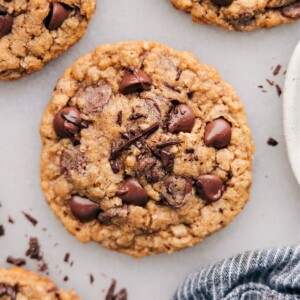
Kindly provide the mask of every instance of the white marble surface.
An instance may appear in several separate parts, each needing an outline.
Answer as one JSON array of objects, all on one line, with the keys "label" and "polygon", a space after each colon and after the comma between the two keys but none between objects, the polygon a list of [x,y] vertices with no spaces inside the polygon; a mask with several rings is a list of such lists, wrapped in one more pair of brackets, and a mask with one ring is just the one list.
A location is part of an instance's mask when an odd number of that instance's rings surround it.
[{"label": "white marble surface", "polygon": [[[189,16],[172,8],[168,0],[98,0],[98,10],[84,39],[71,50],[49,65],[42,71],[22,80],[10,83],[0,82],[0,136],[1,140],[0,155],[0,224],[5,225],[6,235],[0,238],[0,264],[6,267],[5,258],[10,254],[22,258],[27,247],[28,236],[38,236],[50,270],[49,277],[65,288],[75,288],[83,299],[94,300],[103,299],[103,290],[109,286],[111,278],[117,278],[120,287],[128,287],[129,300],[168,299],[187,274],[200,266],[244,250],[257,248],[299,243],[300,239],[299,229],[299,189],[293,175],[287,158],[282,127],[282,99],[277,96],[275,89],[265,82],[266,78],[275,79],[281,87],[284,79],[282,72],[274,78],[270,69],[278,64],[282,64],[284,72],[290,56],[300,37],[300,22],[293,25],[279,27],[270,31],[263,30],[252,33],[244,33],[226,32],[216,28],[192,24]],[[135,39],[155,40],[179,49],[191,50],[206,64],[215,65],[223,77],[232,84],[245,104],[257,149],[254,164],[254,181],[251,200],[239,217],[229,226],[196,247],[169,256],[165,255],[154,256],[139,260],[105,250],[94,244],[82,245],[69,235],[57,220],[45,203],[39,184],[39,167],[40,141],[38,133],[39,122],[56,81],[62,73],[76,58],[100,44]],[[40,221],[35,228],[21,214],[22,210],[29,212]],[[65,252],[71,252],[71,259],[75,262],[73,268],[64,263],[63,259]],[[270,147],[265,143],[270,135],[280,143],[277,147]],[[95,275],[95,283],[91,287],[88,276],[89,272]],[[38,266],[33,262],[28,262],[26,268],[36,270]],[[14,225],[7,223],[8,214],[16,220]],[[263,93],[257,86],[263,84],[268,93]],[[65,275],[69,276],[69,282],[61,281]],[[45,227],[47,232],[41,231]]]}]

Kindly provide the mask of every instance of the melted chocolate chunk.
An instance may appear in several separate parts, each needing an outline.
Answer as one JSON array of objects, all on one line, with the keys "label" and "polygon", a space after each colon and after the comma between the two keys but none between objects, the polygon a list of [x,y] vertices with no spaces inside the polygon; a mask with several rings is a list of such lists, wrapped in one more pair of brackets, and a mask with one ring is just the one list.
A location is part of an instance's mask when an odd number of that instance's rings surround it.
[{"label": "melted chocolate chunk", "polygon": [[214,202],[219,200],[222,196],[225,188],[223,181],[218,177],[211,175],[202,175],[197,178],[196,185],[196,192],[206,200],[210,202]]},{"label": "melted chocolate chunk", "polygon": [[129,206],[125,204],[126,205],[124,205],[120,207],[111,208],[106,211],[102,212],[98,215],[98,219],[100,222],[105,224],[111,222],[112,218],[118,217],[125,218],[126,218],[129,213]]},{"label": "melted chocolate chunk", "polygon": [[98,203],[94,202],[89,199],[78,196],[73,196],[71,199],[70,204],[70,208],[73,214],[76,218],[82,222],[87,222],[91,221],[96,218],[100,211],[100,207]]},{"label": "melted chocolate chunk", "polygon": [[284,17],[295,19],[300,17],[300,2],[295,2],[283,8],[282,8],[281,12]]},{"label": "melted chocolate chunk", "polygon": [[179,208],[183,206],[186,202],[188,198],[192,191],[192,181],[189,177],[172,175],[168,177],[167,177],[162,188],[162,195],[164,200],[171,206],[175,208]]},{"label": "melted chocolate chunk", "polygon": [[120,92],[125,95],[128,94],[150,90],[152,84],[152,80],[147,73],[139,69],[133,68],[131,69],[126,71],[120,85]]},{"label": "melted chocolate chunk", "polygon": [[45,25],[48,30],[54,30],[59,28],[62,24],[69,16],[72,10],[70,7],[65,4],[57,3],[53,3],[50,8],[50,12],[46,19],[45,20]]},{"label": "melted chocolate chunk", "polygon": [[177,145],[184,142],[176,140],[174,140],[170,139],[172,140],[170,140],[165,142],[157,145],[156,148],[164,148],[170,146]]},{"label": "melted chocolate chunk", "polygon": [[187,105],[183,104],[179,104],[179,105],[174,106],[171,110],[168,116],[167,124],[167,128],[170,133],[189,132],[191,132],[194,126],[195,122],[195,115],[193,112]]},{"label": "melted chocolate chunk", "polygon": [[8,15],[7,10],[4,6],[0,5],[0,38],[4,37],[4,36],[9,34],[12,30],[13,24],[13,18],[9,13]]},{"label": "melted chocolate chunk", "polygon": [[0,297],[7,296],[11,298],[11,300],[16,300],[18,291],[19,289],[18,284],[16,284],[13,286],[8,285],[1,283],[0,284]]},{"label": "melted chocolate chunk", "polygon": [[120,188],[118,189],[117,194],[122,200],[124,203],[128,204],[141,206],[145,205],[148,201],[148,196],[146,191],[135,178],[129,178],[125,179]]}]

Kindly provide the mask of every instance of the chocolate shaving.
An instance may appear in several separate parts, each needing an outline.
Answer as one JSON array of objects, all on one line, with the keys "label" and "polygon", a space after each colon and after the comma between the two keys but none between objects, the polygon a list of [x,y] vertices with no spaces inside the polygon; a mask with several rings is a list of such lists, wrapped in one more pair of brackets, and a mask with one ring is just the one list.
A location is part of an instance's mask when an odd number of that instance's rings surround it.
[{"label": "chocolate shaving", "polygon": [[117,116],[117,120],[116,122],[120,127],[122,124],[122,111],[119,111]]},{"label": "chocolate shaving", "polygon": [[120,145],[116,147],[113,147],[112,145],[111,152],[111,158],[109,159],[113,160],[120,156],[124,150],[126,150],[140,139],[145,136],[149,135],[155,132],[159,127],[159,122],[155,123],[140,133],[136,134]]},{"label": "chocolate shaving", "polygon": [[164,85],[174,91],[178,93],[182,92],[181,91],[178,87],[173,86],[167,83],[164,84]]},{"label": "chocolate shaving", "polygon": [[281,87],[277,84],[275,85],[278,96],[280,97],[282,93],[282,91]]},{"label": "chocolate shaving", "polygon": [[177,73],[176,76],[175,81],[178,81],[179,80],[182,73],[182,70],[181,69],[177,69]]},{"label": "chocolate shaving", "polygon": [[270,86],[274,86],[274,84],[275,82],[269,79],[266,79],[266,80]]},{"label": "chocolate shaving", "polygon": [[8,256],[6,262],[10,264],[12,264],[16,266],[20,266],[19,267],[24,265],[26,264],[26,260],[21,258],[15,258],[11,256]]},{"label": "chocolate shaving", "polygon": [[145,118],[149,117],[145,114],[137,113],[133,113],[133,114],[129,116],[129,120],[136,120],[141,118]]},{"label": "chocolate shaving", "polygon": [[113,279],[110,287],[106,295],[105,300],[127,300],[127,290],[123,288],[119,292],[115,294],[116,282],[116,281],[117,280]]},{"label": "chocolate shaving", "polygon": [[36,226],[38,223],[38,221],[33,217],[27,213],[23,211],[22,212],[23,214],[30,223],[34,226]]},{"label": "chocolate shaving", "polygon": [[273,72],[273,75],[276,76],[278,75],[282,67],[280,64],[278,65],[277,65]]},{"label": "chocolate shaving", "polygon": [[42,256],[40,254],[40,247],[37,238],[31,237],[29,241],[29,247],[27,251],[26,252],[26,256],[28,256],[32,259],[38,260],[38,261],[42,259]]},{"label": "chocolate shaving", "polygon": [[176,140],[170,140],[168,141],[157,145],[156,148],[164,148],[170,146],[177,145],[184,142]]},{"label": "chocolate shaving", "polygon": [[89,274],[90,282],[90,283],[92,286],[94,282],[94,278],[93,274]]},{"label": "chocolate shaving", "polygon": [[70,254],[71,253],[66,253],[64,257],[64,262],[68,263],[69,262]]}]

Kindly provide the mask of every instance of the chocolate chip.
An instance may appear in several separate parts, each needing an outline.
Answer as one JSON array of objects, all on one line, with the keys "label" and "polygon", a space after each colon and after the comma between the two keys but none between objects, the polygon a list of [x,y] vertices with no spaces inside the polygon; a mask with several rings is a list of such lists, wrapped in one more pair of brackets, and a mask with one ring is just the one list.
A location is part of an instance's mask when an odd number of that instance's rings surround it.
[{"label": "chocolate chip", "polygon": [[79,133],[82,121],[79,110],[74,107],[65,107],[59,112],[55,115],[53,123],[54,129],[57,135],[62,138],[69,138],[73,137]]},{"label": "chocolate chip", "polygon": [[8,34],[12,31],[13,22],[13,18],[9,13],[8,15],[7,10],[4,6],[0,5],[0,38]]},{"label": "chocolate chip", "polygon": [[224,184],[222,180],[218,177],[211,175],[202,175],[197,178],[196,185],[196,192],[206,200],[212,202],[214,202],[218,200],[222,197],[224,190]]},{"label": "chocolate chip", "polygon": [[87,222],[92,220],[95,219],[100,211],[100,207],[99,204],[92,201],[86,198],[85,198],[78,196],[73,196],[71,199],[70,204],[70,208],[73,214],[76,218],[82,222]]},{"label": "chocolate chip", "polygon": [[214,5],[223,6],[227,6],[231,4],[233,4],[231,3],[235,0],[211,0]]},{"label": "chocolate chip", "polygon": [[204,142],[206,146],[211,147],[211,146],[217,149],[223,148],[229,145],[231,140],[231,127],[229,123],[225,120],[221,118],[219,118],[206,125],[204,136]]},{"label": "chocolate chip", "polygon": [[186,202],[192,190],[192,181],[189,177],[183,176],[172,175],[172,176],[167,177],[162,188],[162,195],[165,201],[171,206],[175,208],[179,208],[183,206]]},{"label": "chocolate chip", "polygon": [[11,300],[16,300],[17,294],[19,289],[18,284],[13,285],[15,286],[11,286],[4,284],[0,284],[0,297],[7,296],[11,298]]},{"label": "chocolate chip", "polygon": [[46,19],[45,20],[45,25],[48,30],[54,30],[59,28],[62,24],[69,16],[71,12],[71,8],[68,6],[64,4],[58,3],[53,3],[50,8],[50,12]]},{"label": "chocolate chip", "polygon": [[129,212],[129,206],[125,204],[124,206],[111,208],[103,212],[100,212],[99,216],[98,214],[98,220],[102,223],[107,223],[111,222],[112,218],[118,217],[125,218],[126,218]]},{"label": "chocolate chip", "polygon": [[168,115],[167,128],[170,133],[187,132],[191,132],[194,126],[195,122],[195,115],[193,112],[187,105],[183,104],[180,104],[173,107]]},{"label": "chocolate chip", "polygon": [[120,188],[118,189],[117,194],[123,201],[124,203],[129,204],[142,206],[146,204],[148,202],[148,198],[147,194],[145,190],[136,179],[132,178],[127,178],[122,184]]},{"label": "chocolate chip", "polygon": [[291,4],[285,7],[281,10],[283,16],[290,18],[291,18],[295,19],[300,17],[300,2],[296,2],[296,3]]},{"label": "chocolate chip", "polygon": [[143,71],[142,70],[133,68],[134,69],[127,70],[125,73],[120,85],[120,92],[125,95],[128,94],[150,90],[150,88],[152,84],[152,79]]},{"label": "chocolate chip", "polygon": [[19,267],[24,265],[26,264],[26,260],[21,258],[15,258],[11,256],[8,256],[6,261],[8,262],[6,263],[12,264],[16,266],[20,266]]}]

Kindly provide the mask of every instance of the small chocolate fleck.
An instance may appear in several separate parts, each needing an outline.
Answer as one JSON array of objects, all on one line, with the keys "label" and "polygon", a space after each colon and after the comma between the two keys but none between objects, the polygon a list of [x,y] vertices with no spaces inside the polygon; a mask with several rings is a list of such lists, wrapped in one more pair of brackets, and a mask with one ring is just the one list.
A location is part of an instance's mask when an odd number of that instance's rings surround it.
[{"label": "small chocolate fleck", "polygon": [[178,68],[177,71],[177,72],[176,76],[175,81],[178,81],[179,80],[182,73],[182,70]]},{"label": "small chocolate fleck", "polygon": [[15,258],[11,256],[8,256],[6,261],[8,262],[6,263],[12,264],[16,266],[20,266],[19,267],[24,265],[26,264],[26,260],[21,258]]},{"label": "small chocolate fleck", "polygon": [[278,96],[280,97],[282,93],[282,91],[281,87],[277,84],[275,85]]},{"label": "small chocolate fleck", "polygon": [[122,111],[119,111],[117,116],[117,120],[116,122],[120,127],[122,124]]},{"label": "small chocolate fleck", "polygon": [[271,137],[270,137],[267,142],[267,144],[274,147],[278,145],[278,142],[274,139]]},{"label": "small chocolate fleck", "polygon": [[182,141],[170,139],[170,140],[157,145],[156,148],[163,148],[174,145],[179,145],[177,144],[184,143]]},{"label": "small chocolate fleck", "polygon": [[64,283],[65,282],[69,280],[68,276],[65,276],[63,279]]},{"label": "small chocolate fleck", "polygon": [[42,257],[40,253],[40,247],[38,241],[38,239],[34,237],[31,237],[29,241],[29,247],[27,251],[26,252],[26,256],[30,257],[31,259],[38,260],[38,261],[42,259]]},{"label": "small chocolate fleck", "polygon": [[163,84],[168,88],[178,93],[182,92],[181,91],[178,87],[173,86],[167,83]]},{"label": "small chocolate fleck", "polygon": [[188,99],[192,100],[191,99],[193,98],[194,92],[189,92],[187,93]]},{"label": "small chocolate fleck", "polygon": [[269,79],[266,79],[267,83],[271,86],[275,86],[274,85],[275,82]]},{"label": "small chocolate fleck", "polygon": [[145,118],[149,117],[145,114],[138,113],[134,113],[129,116],[129,120],[137,120],[141,118]]},{"label": "small chocolate fleck", "polygon": [[94,278],[93,274],[89,274],[90,283],[92,286],[94,282]]},{"label": "small chocolate fleck", "polygon": [[68,263],[69,262],[70,254],[71,253],[66,253],[64,257],[64,262]]},{"label": "small chocolate fleck", "polygon": [[0,225],[0,237],[5,235],[5,230],[3,225]]},{"label": "small chocolate fleck", "polygon": [[30,223],[34,226],[36,226],[38,223],[38,221],[33,217],[27,213],[23,211],[22,212],[23,214]]},{"label": "small chocolate fleck", "polygon": [[193,154],[195,150],[192,148],[188,148],[184,151],[188,154]]},{"label": "small chocolate fleck", "polygon": [[10,216],[9,215],[8,221],[9,223],[14,224],[15,223],[14,219]]},{"label": "small chocolate fleck", "polygon": [[117,174],[120,170],[119,162],[116,158],[115,160],[110,160],[110,162],[111,168],[114,174]]}]

